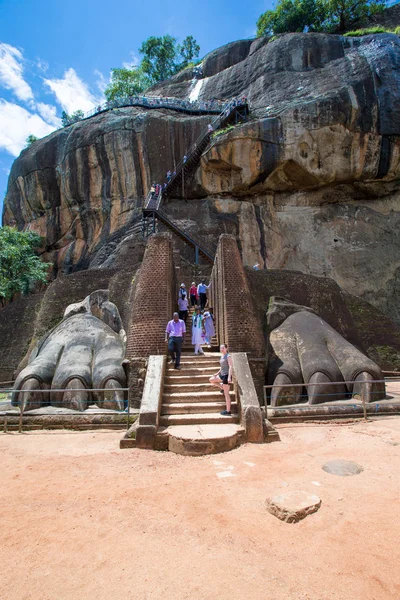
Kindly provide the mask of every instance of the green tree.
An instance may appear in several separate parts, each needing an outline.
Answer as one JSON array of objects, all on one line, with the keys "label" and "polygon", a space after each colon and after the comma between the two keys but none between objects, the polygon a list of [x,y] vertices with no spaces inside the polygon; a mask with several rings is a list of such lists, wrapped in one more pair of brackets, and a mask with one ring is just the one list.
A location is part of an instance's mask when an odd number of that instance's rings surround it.
[{"label": "green tree", "polygon": [[386,0],[280,0],[274,10],[267,11],[260,16],[257,22],[257,35],[274,34],[290,32],[316,31],[337,32],[344,32],[354,25],[359,20],[365,18],[381,10],[384,6]]},{"label": "green tree", "polygon": [[193,60],[199,56],[200,48],[193,36],[190,35],[185,38],[182,43],[178,45],[178,51],[180,55],[182,61],[179,66],[179,70],[188,66]]},{"label": "green tree", "polygon": [[61,115],[61,119],[63,127],[73,124],[83,119],[85,115],[83,111],[82,110],[78,110],[76,111],[70,115],[63,111]]},{"label": "green tree", "polygon": [[386,0],[327,0],[326,4],[327,8],[327,30],[341,33],[348,30],[359,22],[383,10],[386,4]]},{"label": "green tree", "polygon": [[149,78],[140,67],[132,67],[131,69],[123,68],[115,68],[111,69],[111,81],[105,91],[106,100],[111,101],[123,97],[134,96],[143,92],[149,86],[151,82]]},{"label": "green tree", "polygon": [[26,147],[28,147],[35,142],[39,140],[39,138],[32,134],[30,134],[26,139]]},{"label": "green tree", "polygon": [[143,71],[150,79],[152,83],[167,79],[177,72],[176,56],[177,54],[177,39],[167,34],[161,37],[157,37],[151,36],[142,44],[139,50],[143,57],[141,63],[141,67]]},{"label": "green tree", "polygon": [[280,0],[274,10],[268,10],[260,16],[257,22],[257,35],[276,34],[290,32],[302,32],[306,30],[317,31],[321,29],[326,16],[324,0]]},{"label": "green tree", "polygon": [[15,293],[19,292],[26,293],[29,291],[31,284],[37,281],[46,282],[48,264],[42,262],[34,251],[41,245],[41,239],[39,235],[30,231],[26,232],[22,232],[7,226],[5,226],[0,229],[0,300],[3,305],[6,301],[10,301]]}]

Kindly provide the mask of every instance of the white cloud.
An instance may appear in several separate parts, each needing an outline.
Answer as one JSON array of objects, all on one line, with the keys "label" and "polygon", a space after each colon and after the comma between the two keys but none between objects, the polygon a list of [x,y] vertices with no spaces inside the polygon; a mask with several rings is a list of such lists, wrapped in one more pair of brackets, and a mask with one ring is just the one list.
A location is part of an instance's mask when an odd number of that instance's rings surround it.
[{"label": "white cloud", "polygon": [[56,107],[54,106],[43,103],[37,103],[36,107],[39,113],[43,118],[46,122],[52,125],[57,128],[61,128],[61,119],[56,116]]},{"label": "white cloud", "polygon": [[33,114],[22,107],[16,104],[0,99],[0,148],[3,148],[14,156],[18,156],[20,152],[26,145],[26,139],[30,133],[40,138],[52,132],[55,128],[47,123],[37,114]]},{"label": "white cloud", "polygon": [[39,58],[36,62],[36,65],[39,70],[43,72],[47,72],[49,66],[48,62]]},{"label": "white cloud", "polygon": [[79,109],[85,112],[91,110],[95,105],[100,103],[101,99],[97,99],[92,95],[87,86],[78,76],[73,68],[69,68],[64,74],[63,79],[45,79],[44,82],[53,92],[56,96],[57,100],[64,110],[70,114]]},{"label": "white cloud", "polygon": [[31,88],[22,76],[23,70],[23,57],[21,52],[16,48],[4,43],[0,43],[0,83],[7,89],[12,90],[19,99],[25,101],[33,100],[33,93]]},{"label": "white cloud", "polygon": [[131,69],[134,67],[138,67],[141,61],[141,60],[132,50],[130,53],[131,60],[129,62],[125,62],[123,63],[123,67],[126,69]]},{"label": "white cloud", "polygon": [[108,82],[103,74],[98,70],[95,70],[94,73],[97,77],[96,83],[97,87],[103,96],[105,90],[109,83],[111,79],[110,78]]}]

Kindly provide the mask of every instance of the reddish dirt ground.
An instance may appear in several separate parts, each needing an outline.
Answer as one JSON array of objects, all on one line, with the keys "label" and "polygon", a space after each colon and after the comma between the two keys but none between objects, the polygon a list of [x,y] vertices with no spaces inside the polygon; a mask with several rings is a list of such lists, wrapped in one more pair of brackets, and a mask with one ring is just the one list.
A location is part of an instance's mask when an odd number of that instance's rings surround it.
[{"label": "reddish dirt ground", "polygon": [[[265,445],[245,445],[229,453],[198,458],[148,451],[117,449],[121,432],[38,432],[0,435],[2,462],[0,556],[1,571],[0,600],[138,600],[155,599],[350,600],[400,599],[400,534],[400,418],[391,418],[345,425],[297,425],[279,427],[282,442]],[[282,522],[265,510],[265,500],[269,495],[297,489],[318,494],[323,501],[320,510],[295,525]],[[355,461],[366,469],[358,476],[342,477],[328,474],[320,468],[326,461],[341,458]]]}]

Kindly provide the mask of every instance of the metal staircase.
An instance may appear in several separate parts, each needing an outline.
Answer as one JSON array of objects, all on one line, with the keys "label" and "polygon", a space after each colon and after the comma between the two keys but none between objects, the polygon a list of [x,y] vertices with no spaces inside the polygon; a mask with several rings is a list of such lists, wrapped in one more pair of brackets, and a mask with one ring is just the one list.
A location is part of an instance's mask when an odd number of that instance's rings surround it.
[{"label": "metal staircase", "polygon": [[211,121],[206,131],[201,134],[188,150],[184,157],[179,161],[171,177],[163,186],[158,185],[156,191],[150,191],[147,195],[143,209],[142,228],[143,237],[147,237],[156,231],[158,221],[162,223],[172,232],[195,249],[195,264],[199,264],[199,257],[201,256],[210,262],[214,261],[216,248],[207,247],[200,241],[177,225],[167,214],[160,209],[163,200],[168,198],[177,187],[181,185],[184,177],[193,171],[211,140],[213,132],[233,122],[237,123],[246,119],[249,112],[248,104],[246,99],[233,99],[225,105],[221,113]]}]

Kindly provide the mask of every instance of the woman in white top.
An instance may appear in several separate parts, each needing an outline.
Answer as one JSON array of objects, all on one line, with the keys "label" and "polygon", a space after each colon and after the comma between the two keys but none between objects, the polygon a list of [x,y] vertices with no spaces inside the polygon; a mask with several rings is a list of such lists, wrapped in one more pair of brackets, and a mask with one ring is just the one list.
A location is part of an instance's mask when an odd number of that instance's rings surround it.
[{"label": "woman in white top", "polygon": [[192,320],[192,343],[194,346],[194,352],[197,356],[197,354],[204,354],[200,344],[204,343],[204,320],[200,307],[197,306],[193,315]]},{"label": "woman in white top", "polygon": [[205,311],[203,317],[204,317],[205,333],[205,339],[206,343],[210,348],[211,346],[211,341],[215,334],[215,330],[213,318],[212,314],[210,310],[206,310],[208,311]]}]

